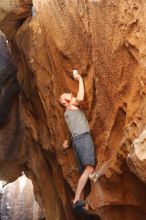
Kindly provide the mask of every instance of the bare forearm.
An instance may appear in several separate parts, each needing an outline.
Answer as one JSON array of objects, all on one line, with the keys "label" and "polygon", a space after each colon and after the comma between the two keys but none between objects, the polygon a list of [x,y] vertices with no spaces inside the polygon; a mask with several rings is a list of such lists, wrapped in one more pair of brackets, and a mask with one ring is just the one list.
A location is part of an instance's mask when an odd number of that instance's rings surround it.
[{"label": "bare forearm", "polygon": [[82,77],[79,81],[79,87],[77,95],[77,100],[79,101],[83,101],[84,99],[84,85]]}]

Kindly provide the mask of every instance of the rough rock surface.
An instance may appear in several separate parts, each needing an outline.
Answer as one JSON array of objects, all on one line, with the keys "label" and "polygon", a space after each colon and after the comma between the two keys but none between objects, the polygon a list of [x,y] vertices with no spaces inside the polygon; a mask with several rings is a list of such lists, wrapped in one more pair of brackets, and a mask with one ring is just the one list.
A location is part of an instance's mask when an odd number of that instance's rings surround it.
[{"label": "rough rock surface", "polygon": [[[34,0],[33,17],[28,17],[25,21],[14,28],[14,24],[19,13],[19,19],[24,16],[18,3],[17,13],[14,13],[14,21],[7,26],[7,21],[1,17],[0,28],[5,32],[10,42],[13,55],[18,66],[18,78],[22,87],[22,91],[20,100],[22,121],[25,126],[25,136],[23,148],[27,151],[27,162],[24,170],[27,176],[32,179],[35,196],[39,204],[45,208],[46,218],[63,220],[68,219],[74,220],[78,218],[72,211],[69,202],[72,198],[75,190],[78,178],[78,171],[75,158],[71,148],[64,153],[61,149],[61,142],[70,136],[63,118],[63,108],[58,104],[59,95],[64,91],[71,91],[74,95],[77,90],[77,84],[72,77],[72,69],[77,68],[84,78],[86,94],[86,100],[83,104],[90,126],[96,150],[97,163],[96,170],[107,162],[107,168],[103,177],[89,189],[88,202],[89,213],[94,214],[97,220],[99,215],[102,220],[129,220],[146,219],[146,189],[145,180],[142,176],[144,169],[144,158],[140,161],[135,162],[135,156],[134,140],[138,138],[145,128],[146,98],[146,76],[145,72],[146,66],[146,2],[142,0],[70,0]],[[23,6],[27,7],[26,18],[31,13],[29,1],[23,1]],[[5,16],[9,16],[11,12],[7,11]],[[132,173],[135,168],[135,175]]]},{"label": "rough rock surface", "polygon": [[43,210],[40,209],[34,198],[32,182],[28,179],[23,175],[23,176],[19,178],[14,182],[4,186],[3,191],[3,195],[1,199],[0,200],[0,219],[3,220],[7,220],[5,219],[12,220],[38,220],[43,219]]},{"label": "rough rock surface", "polygon": [[6,0],[0,2],[0,20],[2,21],[1,24],[1,29],[7,36],[7,38],[11,39],[17,30],[18,28],[23,22],[27,17],[31,15],[31,10],[30,10],[32,6],[32,1],[30,0],[24,0],[26,1],[20,0]]},{"label": "rough rock surface", "polygon": [[133,148],[128,155],[128,159],[127,159],[129,167],[132,171],[134,173],[145,183],[146,183],[146,173],[145,169],[146,165],[146,132],[145,128],[141,134],[140,134],[138,138],[133,141]]},{"label": "rough rock surface", "polygon": [[18,95],[20,88],[16,76],[16,67],[15,67],[10,54],[8,45],[4,36],[0,31],[0,178],[1,178],[10,182],[14,181],[21,174],[23,165],[26,161],[26,150],[23,149],[24,132],[22,126],[20,118],[19,109],[20,105],[19,104]]}]

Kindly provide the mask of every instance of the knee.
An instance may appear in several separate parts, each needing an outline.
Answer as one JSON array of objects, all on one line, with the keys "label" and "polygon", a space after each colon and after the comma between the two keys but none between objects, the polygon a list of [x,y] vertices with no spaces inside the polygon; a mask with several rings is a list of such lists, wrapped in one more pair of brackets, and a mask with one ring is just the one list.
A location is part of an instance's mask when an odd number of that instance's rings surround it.
[{"label": "knee", "polygon": [[86,165],[85,169],[86,171],[89,175],[93,173],[94,171],[94,166],[90,165]]}]

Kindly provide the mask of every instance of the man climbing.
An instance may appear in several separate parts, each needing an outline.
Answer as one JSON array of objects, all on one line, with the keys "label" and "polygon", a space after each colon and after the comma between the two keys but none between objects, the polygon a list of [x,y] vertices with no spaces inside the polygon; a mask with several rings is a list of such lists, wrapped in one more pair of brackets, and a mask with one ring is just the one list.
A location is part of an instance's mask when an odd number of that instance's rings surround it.
[{"label": "man climbing", "polygon": [[[77,70],[73,70],[73,78],[79,82],[79,87],[78,92],[76,97],[73,96],[72,93],[63,93],[60,97],[60,104],[66,108],[64,115],[64,117],[70,132],[72,136],[73,147],[79,166],[80,170],[82,173],[79,179],[78,183],[77,188],[73,202],[73,208],[75,209],[82,208],[85,204],[85,200],[81,198],[83,194],[84,190],[84,188],[90,175],[93,173],[95,164],[95,158],[94,147],[90,133],[88,122],[85,115],[81,109],[80,108],[80,104],[84,99],[84,85],[82,77],[78,74]],[[68,141],[66,139],[63,143],[63,148],[65,149],[69,147]]]}]

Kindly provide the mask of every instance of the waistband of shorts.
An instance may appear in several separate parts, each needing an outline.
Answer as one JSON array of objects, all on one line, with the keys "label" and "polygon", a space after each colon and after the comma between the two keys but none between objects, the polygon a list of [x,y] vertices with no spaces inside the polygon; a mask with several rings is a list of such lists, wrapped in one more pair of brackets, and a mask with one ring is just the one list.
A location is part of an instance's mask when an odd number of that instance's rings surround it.
[{"label": "waistband of shorts", "polygon": [[90,134],[90,132],[87,132],[77,135],[72,136],[72,140],[75,140],[80,138],[87,134]]}]

